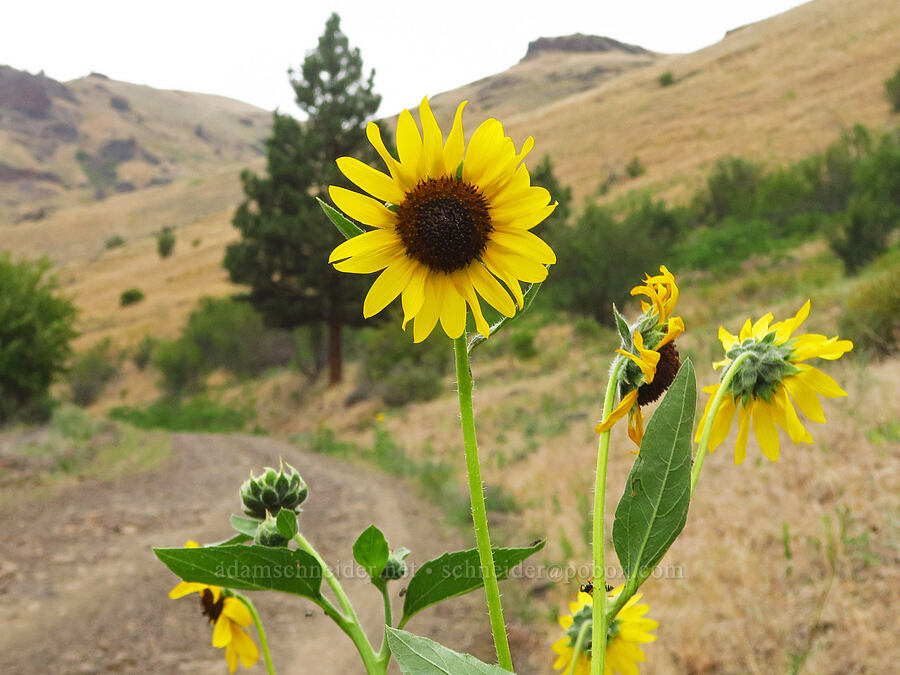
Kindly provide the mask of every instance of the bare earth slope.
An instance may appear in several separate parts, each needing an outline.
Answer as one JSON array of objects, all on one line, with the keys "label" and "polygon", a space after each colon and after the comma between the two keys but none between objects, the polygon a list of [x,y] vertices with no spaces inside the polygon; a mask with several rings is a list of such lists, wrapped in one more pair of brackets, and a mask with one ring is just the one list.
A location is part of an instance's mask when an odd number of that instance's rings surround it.
[{"label": "bare earth slope", "polygon": [[[175,435],[172,458],[155,471],[113,483],[88,482],[65,490],[46,502],[32,502],[5,510],[0,521],[0,595],[6,608],[0,638],[0,672],[28,674],[87,672],[168,673],[221,673],[227,670],[222,650],[211,648],[211,628],[206,625],[194,596],[173,602],[166,594],[177,581],[153,556],[150,546],[180,546],[190,537],[206,543],[229,537],[228,515],[237,511],[237,489],[249,470],[284,459],[299,468],[312,492],[301,517],[301,529],[339,573],[346,572],[354,539],[366,526],[377,522],[393,545],[411,547],[416,565],[446,550],[467,546],[440,524],[438,511],[404,495],[403,484],[378,474],[369,474],[321,456],[301,453],[289,445],[259,436]],[[351,643],[315,606],[302,599],[260,594],[255,600],[268,631],[278,672],[338,675],[361,672]],[[492,649],[486,620],[479,626],[464,625],[463,618],[479,616],[481,598],[475,594],[445,603],[439,611],[426,611],[410,623],[410,630],[439,637],[446,644],[490,659]],[[382,614],[381,595],[363,579],[342,580],[374,642]],[[400,583],[392,590],[398,612]]]}]

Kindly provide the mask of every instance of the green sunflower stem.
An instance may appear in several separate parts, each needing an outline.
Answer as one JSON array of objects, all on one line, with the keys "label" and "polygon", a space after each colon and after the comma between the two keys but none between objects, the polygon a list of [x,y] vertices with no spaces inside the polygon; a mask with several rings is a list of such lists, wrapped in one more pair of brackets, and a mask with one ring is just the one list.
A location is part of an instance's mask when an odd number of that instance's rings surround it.
[{"label": "green sunflower stem", "polygon": [[320,565],[323,571],[323,578],[330,587],[343,611],[339,611],[323,596],[318,604],[326,613],[350,638],[356,647],[368,675],[385,675],[390,652],[376,654],[361,626],[350,601],[339,582],[325,561],[301,533],[297,532],[293,538],[299,545],[301,549],[313,556]]},{"label": "green sunflower stem", "polygon": [[[605,541],[604,534],[606,478],[610,440],[610,429],[600,433],[598,449],[594,496],[592,545],[593,559],[593,585],[595,592],[599,589],[600,601],[592,602],[592,637],[591,675],[600,675],[604,672],[608,618],[608,609],[606,600],[605,553]],[[620,372],[625,362],[619,358],[614,363],[607,386],[603,409],[603,421],[607,419],[613,410]]]},{"label": "green sunflower stem", "polygon": [[250,613],[259,638],[260,647],[262,651],[267,670],[268,675],[275,675],[275,671],[272,662],[265,631],[262,622],[254,605],[250,599],[243,595],[235,593],[235,597],[244,604]]},{"label": "green sunflower stem", "polygon": [[503,614],[496,571],[494,563],[488,526],[477,446],[472,396],[473,380],[470,368],[465,331],[461,336],[454,340],[459,402],[468,481],[476,542],[484,584],[493,637],[499,665],[506,670],[514,671]]},{"label": "green sunflower stem", "polygon": [[574,647],[574,656],[565,675],[575,675],[575,672],[578,661],[582,651],[584,640],[588,630],[592,625],[592,621],[584,621],[579,630]]},{"label": "green sunflower stem", "polygon": [[738,366],[752,354],[744,352],[731,363],[724,374],[705,420],[698,449],[694,459],[691,475],[690,491],[692,497],[695,490],[707,451],[714,421],[723,400],[728,392],[729,385],[738,371]]}]

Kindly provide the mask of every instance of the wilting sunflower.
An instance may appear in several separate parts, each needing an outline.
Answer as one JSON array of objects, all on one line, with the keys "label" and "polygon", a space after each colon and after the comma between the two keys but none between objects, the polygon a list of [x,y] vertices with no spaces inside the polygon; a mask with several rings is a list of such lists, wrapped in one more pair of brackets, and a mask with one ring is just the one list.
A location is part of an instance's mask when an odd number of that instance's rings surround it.
[{"label": "wilting sunflower", "polygon": [[[636,594],[628,600],[611,623],[608,630],[604,674],[638,675],[639,671],[637,664],[647,660],[639,644],[653,642],[658,637],[649,632],[658,627],[658,622],[643,617],[649,609],[647,604],[637,605],[642,594]],[[552,645],[552,649],[558,655],[554,665],[555,670],[567,670],[574,659],[576,660],[574,675],[589,675],[591,660],[591,632],[588,628],[579,653],[574,654],[578,635],[584,623],[591,621],[593,597],[581,591],[576,601],[570,604],[571,615],[560,617],[559,624],[566,632],[565,636]],[[608,597],[614,597],[621,591],[621,587],[610,592]]]},{"label": "wilting sunflower", "polygon": [[336,206],[350,217],[374,228],[337,246],[328,260],[340,271],[362,274],[383,270],[372,285],[362,306],[365,318],[379,313],[400,294],[404,313],[403,328],[414,318],[413,335],[416,342],[424,341],[439,320],[448,337],[458,339],[465,330],[467,307],[471,308],[477,330],[487,337],[490,329],[480,307],[479,296],[504,315],[511,316],[525,305],[520,282],[541,283],[547,275],[546,265],[556,262],[552,249],[529,230],[544,220],[556,208],[547,189],[532,185],[523,160],[535,144],[530,136],[518,154],[499,121],[489,118],[474,131],[466,148],[462,125],[463,102],[458,107],[446,141],[425,98],[419,108],[422,134],[407,109],[400,113],[396,135],[399,160],[388,153],[377,125],[370,122],[366,135],[388,168],[389,176],[349,156],[337,159],[338,168],[368,196],[333,185],[329,192]]},{"label": "wilting sunflower", "polygon": [[623,317],[615,312],[623,346],[615,351],[628,360],[620,372],[618,386],[619,404],[595,430],[600,433],[609,429],[619,420],[628,415],[628,435],[639,448],[644,431],[641,407],[657,400],[673,382],[680,366],[680,357],[673,341],[685,331],[682,317],[672,316],[679,293],[674,277],[665,266],[661,266],[659,275],[647,275],[643,284],[632,288],[631,295],[645,295],[649,300],[641,300],[642,315],[633,326],[628,326]]},{"label": "wilting sunflower", "polygon": [[[780,444],[776,425],[786,431],[794,444],[812,442],[812,436],[799,419],[794,403],[812,421],[822,423],[826,422],[821,404],[816,394],[829,398],[847,396],[846,392],[829,376],[803,361],[816,357],[833,361],[852,349],[852,341],[816,334],[793,335],[808,316],[811,304],[808,300],[792,318],[772,324],[773,314],[767,314],[753,324],[748,318],[737,337],[720,326],[719,337],[726,354],[724,359],[713,364],[714,368],[726,368],[743,354],[749,354],[741,363],[713,420],[708,449],[713,450],[727,438],[736,411],[739,429],[735,449],[735,463],[740,464],[744,459],[751,425],[762,453],[773,462],[778,460]],[[710,396],[697,430],[696,441],[700,438],[720,384],[703,388]]]},{"label": "wilting sunflower", "polygon": [[[203,613],[214,626],[212,641],[213,646],[218,648],[225,647],[225,654],[230,673],[234,673],[237,668],[238,660],[247,668],[252,667],[260,656],[256,645],[248,634],[242,628],[250,625],[253,620],[248,608],[237,598],[225,595],[221,587],[182,581],[170,591],[169,598],[176,599],[192,593],[198,593]],[[185,546],[189,548],[199,547],[196,542],[188,541]]]}]

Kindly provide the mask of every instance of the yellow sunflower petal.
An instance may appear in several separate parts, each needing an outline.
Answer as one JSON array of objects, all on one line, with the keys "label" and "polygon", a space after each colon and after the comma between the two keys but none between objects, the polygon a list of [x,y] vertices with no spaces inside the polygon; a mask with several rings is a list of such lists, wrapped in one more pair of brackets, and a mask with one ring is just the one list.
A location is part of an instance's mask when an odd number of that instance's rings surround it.
[{"label": "yellow sunflower petal", "polygon": [[244,630],[237,628],[233,628],[233,633],[231,646],[237,654],[245,668],[250,668],[256,663],[259,658],[259,652],[257,647],[253,640]]},{"label": "yellow sunflower petal", "polygon": [[700,419],[695,433],[694,440],[695,443],[699,443],[712,405],[715,395],[719,385],[712,385],[701,390],[708,393],[711,392],[706,401],[705,407]]},{"label": "yellow sunflower petal", "polygon": [[752,406],[752,422],[754,434],[764,455],[773,462],[778,460],[780,444],[778,433],[773,416],[771,404],[761,399],[754,399]]},{"label": "yellow sunflower petal", "polygon": [[663,346],[673,341],[685,332],[685,325],[683,319],[680,317],[670,317],[667,322],[667,330],[666,334],[660,342],[655,348],[657,351]]},{"label": "yellow sunflower petal", "polygon": [[413,330],[414,342],[419,343],[428,337],[434,328],[438,320],[441,305],[439,296],[436,289],[438,283],[435,278],[429,277],[425,280],[424,291],[424,298],[422,306],[414,318]]},{"label": "yellow sunflower petal", "polygon": [[233,597],[229,597],[225,599],[222,610],[222,615],[227,617],[239,625],[244,626],[249,626],[252,622],[252,617],[248,609],[239,599]]},{"label": "yellow sunflower petal", "polygon": [[498,244],[527,257],[531,258],[540,264],[552,264],[556,262],[556,256],[551,247],[538,237],[530,232],[523,230],[513,230],[497,230],[491,234],[491,239]]},{"label": "yellow sunflower petal", "polygon": [[792,376],[801,380],[805,384],[818,393],[827,398],[845,397],[848,394],[839,386],[835,380],[815,367],[805,364],[797,364],[801,371],[799,374]]},{"label": "yellow sunflower petal", "polygon": [[745,460],[750,428],[751,414],[751,408],[741,404],[738,408],[738,434],[735,445],[735,464],[739,466]]},{"label": "yellow sunflower petal", "polygon": [[447,175],[455,176],[458,166],[463,160],[465,149],[465,145],[462,124],[462,117],[463,109],[469,101],[462,101],[459,105],[456,111],[451,129],[449,133],[444,147],[443,154],[444,164]]},{"label": "yellow sunflower petal", "polygon": [[329,194],[338,209],[351,218],[368,225],[380,228],[393,228],[396,224],[396,215],[388,209],[380,202],[368,196],[337,186],[329,186]]},{"label": "yellow sunflower petal", "polygon": [[791,336],[807,318],[809,314],[811,305],[810,300],[807,300],[792,319],[780,322],[773,327],[774,329],[777,325],[776,332],[776,343],[781,344],[788,340]]},{"label": "yellow sunflower petal", "polygon": [[726,352],[732,348],[732,347],[738,340],[737,336],[733,335],[722,326],[719,326],[718,336],[723,348]]},{"label": "yellow sunflower petal", "polygon": [[595,428],[595,432],[600,433],[608,430],[619,420],[623,418],[636,403],[638,394],[637,388],[624,396],[619,404],[604,421],[598,424]]},{"label": "yellow sunflower petal", "polygon": [[483,253],[482,258],[489,272],[502,281],[513,295],[517,305],[521,310],[524,306],[524,295],[517,278],[506,269],[501,262],[502,258],[498,259],[496,255],[488,249]]},{"label": "yellow sunflower petal", "polygon": [[439,126],[428,103],[426,96],[419,105],[419,114],[423,132],[423,148],[419,174],[433,178],[438,178],[445,175],[443,153],[443,137]]},{"label": "yellow sunflower petal", "polygon": [[[516,278],[527,283],[539,283],[544,281],[548,274],[547,268],[542,264],[528,257],[491,241],[487,244],[484,256],[490,256],[495,265]],[[498,277],[503,278],[498,273]]]},{"label": "yellow sunflower petal", "polygon": [[715,418],[712,423],[712,427],[709,442],[709,449],[711,452],[722,443],[726,440],[729,435],[736,408],[733,396],[726,394],[723,398]]},{"label": "yellow sunflower petal", "polygon": [[792,346],[791,361],[797,362],[816,357],[828,360],[836,360],[854,348],[852,342],[848,340],[840,340],[816,334],[805,334],[798,337]]},{"label": "yellow sunflower petal", "polygon": [[497,161],[497,153],[502,148],[505,138],[502,125],[497,119],[489,118],[478,126],[470,139],[463,164],[463,181],[473,185],[481,185],[481,179],[487,169]]},{"label": "yellow sunflower petal", "polygon": [[366,319],[380,312],[400,294],[409,282],[413,269],[413,263],[406,258],[402,258],[397,262],[384,270],[375,281],[370,288],[363,305],[363,314]]},{"label": "yellow sunflower petal", "polygon": [[226,652],[225,652],[227,664],[228,664],[229,672],[233,674],[237,669],[238,663],[238,655],[237,651],[233,645],[229,644],[226,648]]},{"label": "yellow sunflower petal", "polygon": [[[526,191],[507,202],[498,200],[498,205],[492,202],[490,212],[492,222],[502,225],[506,224],[516,225],[521,229],[528,229],[520,224],[530,218],[534,217],[537,211],[548,206],[552,200],[550,193],[544,188],[539,186],[532,186]],[[529,228],[534,226],[529,223]]]},{"label": "yellow sunflower petal", "polygon": [[499,312],[508,317],[515,316],[515,305],[512,299],[497,279],[480,264],[476,262],[470,265],[467,270],[471,284],[477,293]]},{"label": "yellow sunflower petal", "polygon": [[409,110],[404,110],[399,114],[396,136],[396,142],[400,163],[404,169],[417,172],[423,149],[422,139],[417,126]]},{"label": "yellow sunflower petal", "polygon": [[224,647],[229,644],[232,638],[232,623],[230,619],[223,615],[220,615],[218,619],[216,620],[212,638],[212,646],[219,648]]},{"label": "yellow sunflower petal", "polygon": [[339,271],[349,273],[366,274],[379,271],[395,263],[406,256],[400,241],[394,245],[365,254],[356,255],[340,262],[333,263],[334,268]]},{"label": "yellow sunflower petal", "polygon": [[390,154],[385,145],[381,136],[379,127],[374,122],[370,122],[366,128],[366,134],[369,141],[384,162],[392,177],[396,180],[403,191],[407,192],[415,186],[416,180],[413,172],[401,166],[399,162]]},{"label": "yellow sunflower petal", "polygon": [[794,376],[790,376],[784,379],[783,383],[791,397],[806,417],[815,422],[820,423],[825,423],[826,419],[820,401],[814,390],[805,384],[803,380]]},{"label": "yellow sunflower petal", "polygon": [[413,269],[410,281],[403,290],[401,299],[404,316],[401,329],[405,330],[408,321],[417,315],[425,301],[425,282],[428,272],[425,266],[417,263],[413,263]]},{"label": "yellow sunflower petal", "polygon": [[402,243],[400,238],[394,231],[378,229],[366,232],[346,240],[336,247],[329,256],[329,263],[359,255],[366,255],[379,252]]},{"label": "yellow sunflower petal", "polygon": [[452,339],[456,339],[460,337],[465,330],[466,318],[466,304],[465,300],[457,291],[452,281],[445,284],[444,293],[439,317],[442,327],[447,335]]},{"label": "yellow sunflower petal", "polygon": [[182,581],[175,586],[169,593],[168,595],[170,599],[177,599],[182,597],[191,593],[198,593],[202,594],[205,589],[210,588],[210,586],[204,584],[193,582],[186,582]]},{"label": "yellow sunflower petal", "polygon": [[375,169],[355,158],[349,157],[340,157],[336,162],[339,169],[345,176],[360,188],[382,202],[389,202],[395,204],[401,203],[404,197],[404,193],[393,178]]},{"label": "yellow sunflower petal", "polygon": [[771,313],[767,313],[753,324],[751,331],[752,336],[757,339],[762,339],[770,331],[770,323],[774,317]]}]

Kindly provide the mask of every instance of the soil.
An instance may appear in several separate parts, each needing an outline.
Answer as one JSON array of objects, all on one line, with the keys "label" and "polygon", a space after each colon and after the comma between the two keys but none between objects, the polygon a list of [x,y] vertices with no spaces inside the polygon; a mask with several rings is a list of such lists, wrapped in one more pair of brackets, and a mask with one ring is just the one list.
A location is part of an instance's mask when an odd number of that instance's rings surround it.
[{"label": "soil", "polygon": [[[4,608],[0,644],[0,673],[227,673],[224,651],[211,647],[211,631],[194,596],[172,601],[166,595],[178,580],[152,555],[151,546],[179,546],[189,539],[212,543],[229,537],[228,515],[238,512],[237,489],[250,469],[278,463],[279,456],[298,468],[311,489],[300,522],[303,533],[340,572],[352,562],[352,542],[365,527],[376,522],[394,547],[405,546],[414,550],[409,560],[418,564],[444,551],[468,547],[461,534],[443,525],[440,511],[409,496],[402,481],[321,456],[304,453],[285,443],[263,437],[180,434],[173,436],[172,456],[154,470],[112,482],[88,481],[64,488],[49,497],[5,507],[0,524],[0,599]],[[278,673],[344,674],[362,672],[353,645],[316,606],[301,598],[266,592],[253,595],[269,637]],[[406,628],[439,639],[443,644],[493,662],[493,650],[481,593],[474,593],[421,613]],[[380,644],[382,598],[365,579],[341,580],[374,644]],[[393,586],[395,614],[400,610],[402,581]],[[261,660],[251,672],[265,672]]]}]

